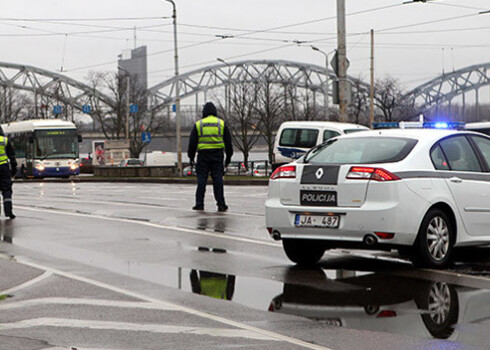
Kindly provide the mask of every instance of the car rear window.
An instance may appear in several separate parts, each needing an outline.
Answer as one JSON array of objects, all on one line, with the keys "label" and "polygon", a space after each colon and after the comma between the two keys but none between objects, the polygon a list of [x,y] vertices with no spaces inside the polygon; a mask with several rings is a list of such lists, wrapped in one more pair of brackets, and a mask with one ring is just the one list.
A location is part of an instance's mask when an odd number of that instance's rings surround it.
[{"label": "car rear window", "polygon": [[366,164],[396,162],[402,160],[409,154],[416,144],[417,140],[408,138],[386,137],[357,137],[355,138],[338,138],[323,144],[309,153],[305,159],[306,162],[327,164]]},{"label": "car rear window", "polygon": [[319,131],[315,129],[288,128],[287,128],[282,131],[279,144],[281,146],[297,147],[306,148],[310,148],[314,147],[317,143],[318,135]]}]

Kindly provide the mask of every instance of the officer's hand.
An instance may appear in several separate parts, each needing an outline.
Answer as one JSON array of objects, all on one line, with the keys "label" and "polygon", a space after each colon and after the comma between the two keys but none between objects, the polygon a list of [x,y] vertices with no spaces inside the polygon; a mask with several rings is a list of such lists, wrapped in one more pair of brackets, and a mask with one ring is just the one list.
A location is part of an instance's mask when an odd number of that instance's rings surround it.
[{"label": "officer's hand", "polygon": [[12,167],[11,170],[11,176],[14,177],[17,173],[17,169],[16,167]]},{"label": "officer's hand", "polygon": [[194,167],[195,163],[193,159],[190,159],[190,166],[193,167]]},{"label": "officer's hand", "polygon": [[226,167],[230,164],[231,160],[231,158],[227,157],[225,161],[225,167]]}]

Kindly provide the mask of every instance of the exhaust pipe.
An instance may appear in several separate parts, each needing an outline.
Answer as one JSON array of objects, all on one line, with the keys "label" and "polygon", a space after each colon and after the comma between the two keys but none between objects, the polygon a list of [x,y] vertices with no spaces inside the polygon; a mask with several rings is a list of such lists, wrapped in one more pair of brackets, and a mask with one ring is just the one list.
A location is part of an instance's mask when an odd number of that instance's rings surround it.
[{"label": "exhaust pipe", "polygon": [[370,234],[366,234],[368,235],[365,235],[363,240],[365,245],[371,247],[377,244],[378,240],[377,239],[374,235]]},{"label": "exhaust pipe", "polygon": [[279,231],[275,230],[273,230],[272,234],[271,232],[271,237],[275,240],[277,240],[275,241],[281,240],[281,235]]}]

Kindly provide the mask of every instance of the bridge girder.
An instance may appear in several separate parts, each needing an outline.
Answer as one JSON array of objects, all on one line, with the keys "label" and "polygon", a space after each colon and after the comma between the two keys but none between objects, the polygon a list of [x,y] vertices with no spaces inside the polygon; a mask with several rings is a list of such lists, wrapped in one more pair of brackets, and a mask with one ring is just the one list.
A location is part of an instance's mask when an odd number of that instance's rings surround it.
[{"label": "bridge girder", "polygon": [[[281,60],[247,60],[209,66],[179,75],[179,94],[182,99],[199,93],[218,88],[222,86],[245,82],[266,81],[280,85],[291,85],[300,88],[307,89],[321,93],[325,93],[325,78],[326,72],[325,67],[303,63]],[[171,103],[175,100],[175,91],[177,78],[173,77],[156,85],[149,89],[153,108],[158,109]],[[329,85],[338,78],[331,72],[329,78]],[[367,93],[369,86],[361,81],[360,85]],[[357,80],[349,77],[352,81]]]},{"label": "bridge girder", "polygon": [[481,87],[490,85],[490,63],[470,66],[453,72],[444,74],[417,87],[405,94],[403,99],[414,106],[418,101],[422,101],[418,106],[425,109],[448,102],[458,96],[474,90],[478,91]]},{"label": "bridge girder", "polygon": [[4,62],[0,62],[0,86],[4,87],[33,92],[35,94],[52,98],[78,109],[82,110],[83,105],[88,103],[91,98],[95,98],[110,106],[114,106],[115,102],[110,97],[99,91],[74,79],[70,78],[58,73],[27,65],[23,65]]}]

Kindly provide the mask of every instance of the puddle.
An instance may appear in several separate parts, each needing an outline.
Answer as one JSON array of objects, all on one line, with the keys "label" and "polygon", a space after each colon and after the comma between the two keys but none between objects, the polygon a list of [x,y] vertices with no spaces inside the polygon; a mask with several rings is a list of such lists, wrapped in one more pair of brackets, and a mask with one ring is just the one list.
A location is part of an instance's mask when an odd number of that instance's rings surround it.
[{"label": "puddle", "polygon": [[[278,267],[277,272],[269,279],[227,274],[202,269],[165,266],[160,260],[156,263],[128,261],[99,252],[58,245],[52,242],[15,238],[15,244],[26,248],[49,253],[53,256],[77,261],[90,266],[103,267],[107,270],[188,292],[229,301],[260,310],[299,316],[314,320],[324,325],[398,334],[430,339],[445,339],[475,345],[487,344],[488,340],[487,331],[490,324],[490,290],[465,287],[438,281],[431,281],[398,276],[392,273],[399,265],[384,265],[383,272],[344,270],[341,266],[351,266],[342,257],[332,261],[328,268],[302,269],[295,267]],[[11,241],[8,224],[2,223],[2,240]],[[223,250],[214,252],[216,256],[227,253]]]}]

